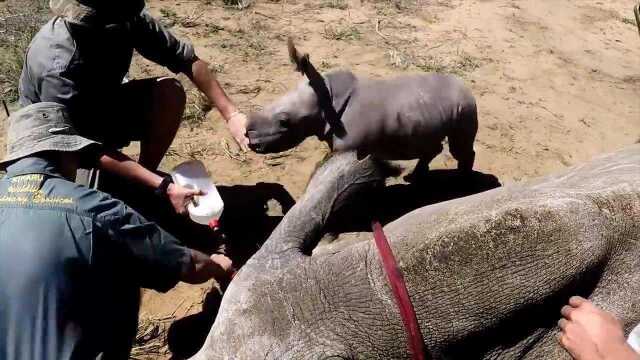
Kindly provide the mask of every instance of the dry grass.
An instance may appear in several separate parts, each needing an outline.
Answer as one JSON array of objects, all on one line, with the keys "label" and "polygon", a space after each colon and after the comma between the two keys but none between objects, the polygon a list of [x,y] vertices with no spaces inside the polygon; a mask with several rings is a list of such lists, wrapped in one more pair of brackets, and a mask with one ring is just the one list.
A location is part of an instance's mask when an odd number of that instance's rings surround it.
[{"label": "dry grass", "polygon": [[464,76],[480,67],[480,63],[478,59],[464,52],[458,51],[453,54],[443,55],[428,55],[416,54],[396,49],[388,51],[387,55],[388,59],[388,64],[393,67],[403,69],[416,69],[425,72],[445,73],[452,74],[459,76]]},{"label": "dry grass", "polygon": [[236,29],[228,30],[230,37],[221,39],[218,46],[227,49],[234,49],[237,55],[241,57],[242,61],[246,63],[258,60],[266,56],[273,54],[273,50],[269,46],[270,26],[257,17],[250,17],[246,23]]},{"label": "dry grass", "polygon": [[43,24],[47,21],[50,15],[47,0],[10,0],[6,2],[0,2],[0,96],[5,100],[12,103],[18,99],[18,84],[23,64],[25,50],[29,44],[32,38]]},{"label": "dry grass", "polygon": [[199,8],[195,8],[190,14],[186,15],[180,15],[172,9],[166,7],[160,9],[160,13],[162,16],[162,23],[168,27],[172,27],[178,25],[184,28],[189,28],[196,27],[201,25],[200,20],[204,13]]},{"label": "dry grass", "polygon": [[326,71],[336,67],[336,65],[330,62],[325,60],[321,60],[319,64],[319,69],[322,71]]},{"label": "dry grass", "polygon": [[198,90],[195,88],[187,92],[187,99],[182,119],[184,124],[192,128],[200,126],[204,122],[206,115],[212,108],[207,98]]},{"label": "dry grass", "polygon": [[254,0],[223,0],[224,4],[228,7],[234,8],[239,10],[243,10],[248,8],[252,6],[254,2]]},{"label": "dry grass", "polygon": [[627,17],[624,17],[620,20],[625,24],[626,24],[630,25],[635,26],[637,25],[635,19]]},{"label": "dry grass", "polygon": [[361,40],[362,34],[360,30],[356,26],[352,25],[346,25],[342,26],[338,25],[326,25],[323,32],[323,37],[329,40],[346,41],[354,41]]},{"label": "dry grass", "polygon": [[345,0],[324,0],[320,5],[321,8],[331,8],[335,9],[344,10],[348,9],[349,5],[347,1]]},{"label": "dry grass", "polygon": [[171,323],[175,320],[175,316],[168,316],[163,318],[144,318],[139,322],[137,335],[130,355],[130,359],[157,359],[158,357],[165,356],[170,354],[167,343],[166,334]]}]

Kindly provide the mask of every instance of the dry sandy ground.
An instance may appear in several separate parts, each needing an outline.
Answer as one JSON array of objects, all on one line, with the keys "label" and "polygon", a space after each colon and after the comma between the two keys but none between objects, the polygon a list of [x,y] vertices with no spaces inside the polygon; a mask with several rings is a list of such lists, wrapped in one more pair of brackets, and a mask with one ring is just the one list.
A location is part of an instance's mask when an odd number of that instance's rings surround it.
[{"label": "dry sandy ground", "polygon": [[[542,175],[586,161],[595,155],[619,149],[640,139],[640,38],[632,19],[633,0],[451,0],[408,2],[378,2],[327,0],[262,1],[245,10],[226,8],[219,2],[156,0],[149,3],[153,13],[171,22],[176,33],[193,41],[199,56],[211,62],[229,95],[246,111],[258,108],[279,96],[302,78],[294,73],[286,55],[286,36],[294,35],[301,49],[310,52],[312,61],[323,70],[346,66],[362,76],[383,77],[400,73],[436,70],[456,72],[461,75],[477,97],[480,127],[476,144],[476,170],[497,176],[503,184]],[[217,184],[250,186],[260,182],[281,184],[295,198],[300,196],[311,172],[328,149],[313,138],[281,157],[255,155],[235,156],[233,147],[220,117],[213,111],[205,120],[186,122],[162,167],[166,169],[193,156],[204,161]],[[212,285],[197,286],[180,285],[165,295],[145,291],[142,310],[142,330],[149,332],[136,353],[141,358],[169,358],[170,354],[163,342],[164,332],[172,321],[201,310],[203,298]],[[137,57],[132,73],[133,77],[168,74],[166,70]],[[454,167],[455,163],[446,151],[434,161],[434,168]],[[196,93],[189,90],[189,111],[195,113],[198,108]]]}]

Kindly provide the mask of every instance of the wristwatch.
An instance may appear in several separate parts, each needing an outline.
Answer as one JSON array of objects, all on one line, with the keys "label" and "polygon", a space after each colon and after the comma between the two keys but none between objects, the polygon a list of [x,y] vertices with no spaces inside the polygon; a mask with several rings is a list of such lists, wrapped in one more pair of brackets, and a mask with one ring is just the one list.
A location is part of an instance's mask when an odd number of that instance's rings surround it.
[{"label": "wristwatch", "polygon": [[162,180],[158,187],[157,187],[155,191],[155,195],[161,198],[167,198],[167,190],[169,186],[169,185],[173,183],[173,179],[170,175],[166,175]]}]

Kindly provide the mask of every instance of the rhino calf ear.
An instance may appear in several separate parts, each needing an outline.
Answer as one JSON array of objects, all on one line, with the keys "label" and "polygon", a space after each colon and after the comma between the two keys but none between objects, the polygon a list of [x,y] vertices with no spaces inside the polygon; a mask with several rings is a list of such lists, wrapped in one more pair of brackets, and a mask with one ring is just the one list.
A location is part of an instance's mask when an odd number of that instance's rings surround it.
[{"label": "rhino calf ear", "polygon": [[309,55],[307,54],[301,55],[296,48],[292,37],[288,37],[287,43],[288,47],[289,56],[291,61],[296,67],[296,71],[297,71],[307,76],[307,72],[309,61]]}]

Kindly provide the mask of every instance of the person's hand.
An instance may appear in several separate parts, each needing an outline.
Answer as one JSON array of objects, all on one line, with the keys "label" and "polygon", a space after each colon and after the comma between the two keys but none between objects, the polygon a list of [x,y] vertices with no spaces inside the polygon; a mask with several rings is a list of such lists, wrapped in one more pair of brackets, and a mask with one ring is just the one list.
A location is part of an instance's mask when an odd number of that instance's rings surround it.
[{"label": "person's hand", "polygon": [[226,256],[221,254],[214,254],[210,256],[211,260],[221,267],[225,274],[224,278],[218,278],[217,280],[224,289],[227,286],[235,274],[236,270],[233,266],[232,260]]},{"label": "person's hand", "polygon": [[587,300],[578,296],[570,297],[569,304],[561,308],[562,319],[557,323],[561,330],[559,341],[562,347],[566,349],[575,360],[598,360],[605,359],[636,360],[640,358],[626,342],[621,323],[611,314],[600,309]]},{"label": "person's hand", "polygon": [[249,151],[249,139],[246,137],[247,125],[248,120],[246,115],[238,111],[236,111],[230,115],[228,120],[227,125],[231,134],[238,145],[242,151]]},{"label": "person's hand", "polygon": [[212,254],[210,257],[213,261],[219,265],[225,272],[231,272],[233,268],[232,264],[232,260],[226,256],[221,254]]},{"label": "person's hand", "polygon": [[178,214],[183,215],[187,213],[187,206],[190,201],[192,201],[195,196],[201,196],[206,194],[201,190],[188,189],[172,183],[167,189],[167,195],[173,207]]}]

